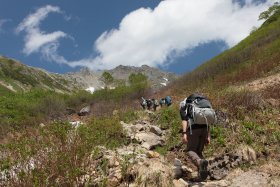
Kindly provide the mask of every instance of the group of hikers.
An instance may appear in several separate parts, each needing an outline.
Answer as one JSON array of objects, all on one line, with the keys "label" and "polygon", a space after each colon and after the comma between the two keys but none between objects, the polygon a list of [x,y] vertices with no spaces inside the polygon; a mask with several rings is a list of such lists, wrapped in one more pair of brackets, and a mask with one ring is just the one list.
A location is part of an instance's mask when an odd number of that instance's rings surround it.
[{"label": "group of hikers", "polygon": [[147,109],[149,110],[154,109],[152,110],[156,111],[158,106],[163,107],[164,105],[166,106],[170,106],[172,104],[171,97],[169,96],[164,97],[166,98],[161,98],[158,102],[158,100],[153,98],[151,99],[145,99],[143,96],[141,99],[140,105],[141,105],[143,109]]},{"label": "group of hikers", "polygon": [[[198,168],[198,180],[203,181],[207,179],[208,175],[208,171],[207,169],[208,165],[208,161],[204,158],[202,153],[205,145],[210,144],[211,138],[209,125],[216,123],[216,115],[208,98],[202,95],[197,93],[193,93],[180,102],[180,111],[182,130],[182,142],[187,145],[186,151],[188,155],[193,162]],[[149,109],[153,106],[155,111],[158,104],[155,99],[151,99],[147,100],[142,97],[142,101],[141,106],[145,109]],[[167,95],[167,97],[160,99],[159,105],[171,106],[171,97]]]}]

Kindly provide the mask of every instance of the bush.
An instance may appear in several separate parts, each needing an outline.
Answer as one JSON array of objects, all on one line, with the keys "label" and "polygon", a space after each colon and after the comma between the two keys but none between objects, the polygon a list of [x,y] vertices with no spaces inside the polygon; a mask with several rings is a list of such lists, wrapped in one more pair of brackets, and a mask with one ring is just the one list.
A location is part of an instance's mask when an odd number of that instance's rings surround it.
[{"label": "bush", "polygon": [[[122,131],[122,127],[116,119],[104,118],[92,119],[88,125],[82,125],[75,130],[70,124],[62,122],[51,123],[38,130],[29,130],[24,131],[20,134],[16,133],[13,139],[7,144],[0,145],[1,156],[0,163],[1,172],[9,176],[8,180],[1,180],[0,185],[7,186],[34,186],[38,185],[49,186],[85,186],[87,182],[84,177],[86,174],[92,178],[96,177],[92,171],[99,172],[99,175],[106,174],[106,165],[107,161],[103,159],[99,160],[100,154],[98,146],[100,145],[112,148],[122,145],[125,139]],[[12,172],[13,176],[8,174]]]}]

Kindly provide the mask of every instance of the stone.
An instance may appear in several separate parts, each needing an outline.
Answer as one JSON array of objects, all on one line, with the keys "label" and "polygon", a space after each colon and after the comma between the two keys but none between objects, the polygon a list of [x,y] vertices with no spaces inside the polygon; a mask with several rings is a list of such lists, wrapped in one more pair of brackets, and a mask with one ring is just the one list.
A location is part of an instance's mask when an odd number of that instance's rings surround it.
[{"label": "stone", "polygon": [[140,132],[138,131],[143,131],[144,129],[144,125],[138,123],[134,125],[133,127],[136,131]]},{"label": "stone", "polygon": [[174,166],[178,166],[182,167],[182,163],[181,160],[180,160],[176,158],[174,160]]},{"label": "stone", "polygon": [[183,164],[182,169],[183,172],[192,173],[194,171],[192,169],[184,165]]},{"label": "stone", "polygon": [[184,187],[189,186],[188,182],[184,181],[181,177],[179,180],[173,180],[173,183],[174,187]]},{"label": "stone", "polygon": [[91,110],[91,106],[89,105],[81,109],[78,113],[79,116],[85,116],[90,114]]},{"label": "stone", "polygon": [[181,178],[183,174],[182,169],[180,166],[173,166],[172,169],[173,167],[174,177],[177,179]]},{"label": "stone", "polygon": [[152,151],[148,151],[146,154],[148,158],[156,158],[160,157],[160,154],[158,152]]},{"label": "stone", "polygon": [[235,154],[240,157],[241,157],[243,161],[253,163],[251,162],[256,162],[256,153],[253,148],[250,147],[246,145],[241,145],[237,150]]},{"label": "stone", "polygon": [[135,139],[142,143],[141,146],[149,150],[157,146],[161,146],[163,143],[164,142],[162,138],[158,136],[153,133],[147,132],[149,133],[142,132],[135,134]]},{"label": "stone", "polygon": [[45,124],[44,123],[40,123],[39,125],[41,128],[45,127]]},{"label": "stone", "polygon": [[151,126],[150,128],[150,132],[151,132],[159,136],[163,135],[162,134],[162,131],[159,127],[155,126]]}]

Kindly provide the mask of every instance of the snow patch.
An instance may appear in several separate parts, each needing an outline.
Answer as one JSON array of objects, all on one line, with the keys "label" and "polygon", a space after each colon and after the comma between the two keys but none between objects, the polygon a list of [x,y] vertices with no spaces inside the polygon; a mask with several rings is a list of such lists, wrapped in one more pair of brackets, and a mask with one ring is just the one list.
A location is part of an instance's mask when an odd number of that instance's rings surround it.
[{"label": "snow patch", "polygon": [[94,93],[95,89],[94,87],[89,87],[85,89],[87,91],[91,93],[91,94]]}]

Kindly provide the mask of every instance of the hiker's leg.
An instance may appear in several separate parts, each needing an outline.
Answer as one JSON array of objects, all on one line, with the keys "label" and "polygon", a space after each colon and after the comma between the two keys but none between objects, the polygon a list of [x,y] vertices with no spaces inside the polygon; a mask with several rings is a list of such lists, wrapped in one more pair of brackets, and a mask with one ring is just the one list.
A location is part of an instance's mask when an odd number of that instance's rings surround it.
[{"label": "hiker's leg", "polygon": [[202,153],[205,145],[208,134],[207,128],[200,128],[202,129],[197,129],[199,130],[199,134],[198,147],[197,153],[200,158],[204,158]]},{"label": "hiker's leg", "polygon": [[192,129],[192,133],[191,135],[189,131],[188,130],[187,139],[188,137],[187,149],[187,153],[188,155],[194,163],[198,166],[199,164],[200,157],[199,157],[197,153],[198,153],[199,139],[199,132],[198,130],[200,129]]}]

